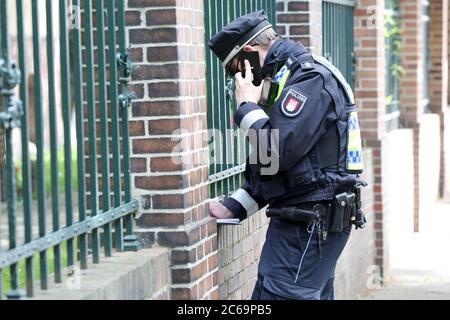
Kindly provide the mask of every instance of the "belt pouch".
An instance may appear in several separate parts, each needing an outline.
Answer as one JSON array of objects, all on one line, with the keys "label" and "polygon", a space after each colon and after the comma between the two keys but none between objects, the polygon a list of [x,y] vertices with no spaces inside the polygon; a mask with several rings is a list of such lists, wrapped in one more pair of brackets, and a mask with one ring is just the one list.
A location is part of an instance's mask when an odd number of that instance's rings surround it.
[{"label": "belt pouch", "polygon": [[328,232],[342,232],[344,227],[344,220],[347,209],[348,203],[347,193],[343,193],[335,196],[334,199],[333,209],[328,217]]}]

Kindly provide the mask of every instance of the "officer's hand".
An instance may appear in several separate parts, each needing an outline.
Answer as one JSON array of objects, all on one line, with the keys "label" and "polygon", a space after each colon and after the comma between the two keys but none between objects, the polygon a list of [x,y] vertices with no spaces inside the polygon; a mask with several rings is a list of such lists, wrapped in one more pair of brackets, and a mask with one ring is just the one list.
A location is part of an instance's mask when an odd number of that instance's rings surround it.
[{"label": "officer's hand", "polygon": [[220,203],[218,202],[211,202],[210,205],[210,213],[211,217],[218,219],[229,219],[234,218],[234,216],[232,212],[230,211]]},{"label": "officer's hand", "polygon": [[244,79],[241,72],[236,73],[235,77],[236,81],[236,90],[235,92],[237,105],[240,106],[242,102],[252,102],[257,104],[260,100],[262,92],[263,83],[258,87],[254,86],[253,82],[253,73],[249,71],[251,71],[251,66],[249,61],[245,59],[245,65],[246,71]]}]

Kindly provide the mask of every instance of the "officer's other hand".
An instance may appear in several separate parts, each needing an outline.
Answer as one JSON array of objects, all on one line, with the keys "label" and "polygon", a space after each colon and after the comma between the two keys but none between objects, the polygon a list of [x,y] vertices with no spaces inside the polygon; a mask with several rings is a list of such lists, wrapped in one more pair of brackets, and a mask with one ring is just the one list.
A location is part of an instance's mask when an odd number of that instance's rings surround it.
[{"label": "officer's other hand", "polygon": [[229,219],[234,218],[234,216],[232,212],[230,211],[220,203],[218,202],[211,202],[210,205],[210,213],[211,217],[218,219]]},{"label": "officer's other hand", "polygon": [[254,86],[253,82],[253,75],[250,63],[248,60],[245,60],[245,66],[246,70],[245,75],[245,79],[242,75],[242,72],[236,73],[235,78],[236,90],[235,92],[237,105],[240,106],[244,102],[252,102],[257,104],[261,98],[263,83],[258,87]]}]

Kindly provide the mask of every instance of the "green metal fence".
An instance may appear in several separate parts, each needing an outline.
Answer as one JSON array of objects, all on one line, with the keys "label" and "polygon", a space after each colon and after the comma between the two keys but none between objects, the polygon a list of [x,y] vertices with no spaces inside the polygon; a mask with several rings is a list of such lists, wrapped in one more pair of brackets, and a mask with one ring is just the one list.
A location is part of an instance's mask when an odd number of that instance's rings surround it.
[{"label": "green metal fence", "polygon": [[323,56],[335,65],[342,73],[350,85],[354,88],[355,72],[354,39],[354,10],[355,2],[348,0],[328,0],[323,2],[322,6],[323,32]]},{"label": "green metal fence", "polygon": [[[208,79],[207,84],[208,128],[214,130],[210,142],[211,159],[210,164],[210,196],[213,198],[230,195],[242,185],[242,173],[245,169],[245,163],[248,147],[244,139],[234,125],[232,121],[236,108],[232,81],[226,82],[223,68],[217,59],[207,47],[206,53],[207,69],[206,79]],[[276,24],[276,0],[204,0],[205,14],[205,43],[224,26],[239,16],[261,9],[265,10],[271,22]]]},{"label": "green metal fence", "polygon": [[[6,204],[0,204],[0,299],[4,294],[11,299],[23,297],[22,290],[26,288],[26,295],[32,298],[38,282],[42,290],[48,289],[51,274],[57,284],[63,282],[64,268],[79,265],[81,269],[87,269],[90,258],[94,264],[99,263],[101,254],[109,258],[113,251],[137,250],[139,245],[133,233],[133,216],[140,204],[131,198],[130,181],[128,114],[130,95],[127,91],[131,68],[126,46],[124,1],[105,0],[48,0],[42,1],[0,0],[0,139],[6,150],[0,149],[0,168],[4,168],[5,189],[0,192],[6,195]],[[31,159],[29,148],[30,136],[30,113],[33,109],[36,141],[36,160]],[[20,162],[14,159],[13,132],[20,132],[22,145]],[[71,132],[72,109],[75,113],[76,133]],[[46,153],[50,154],[50,174],[47,175]],[[63,129],[63,140],[58,142],[58,125]],[[33,87],[28,82],[28,73],[34,73]],[[49,147],[45,142],[46,131],[50,133]],[[71,142],[76,134],[76,152]],[[60,211],[65,215],[65,224],[60,217]],[[50,193],[46,194],[46,186],[50,183]],[[46,61],[43,61],[42,51],[46,52]],[[32,32],[25,27],[32,23]],[[12,61],[13,52],[18,64]],[[42,98],[45,89],[47,99]],[[46,48],[40,47],[46,41]],[[46,31],[40,30],[44,24]],[[57,45],[59,54],[55,55]],[[31,13],[27,10],[31,5]]]},{"label": "green metal fence", "polygon": [[393,130],[399,127],[400,112],[399,91],[399,80],[401,75],[400,56],[400,47],[401,43],[400,32],[400,25],[399,0],[385,0],[385,35],[386,57],[386,94],[387,98],[386,103],[386,130]]}]

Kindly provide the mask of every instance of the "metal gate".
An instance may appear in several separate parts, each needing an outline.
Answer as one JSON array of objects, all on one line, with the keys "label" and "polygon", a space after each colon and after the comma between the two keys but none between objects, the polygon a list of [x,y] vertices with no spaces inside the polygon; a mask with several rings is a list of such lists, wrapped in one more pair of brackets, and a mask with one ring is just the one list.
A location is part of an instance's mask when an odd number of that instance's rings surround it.
[{"label": "metal gate", "polygon": [[[0,207],[0,300],[4,293],[10,299],[23,297],[22,289],[26,288],[26,295],[32,298],[38,282],[42,290],[48,289],[50,274],[56,283],[62,282],[67,270],[76,265],[85,270],[90,260],[97,265],[103,256],[110,257],[113,251],[137,250],[139,245],[133,233],[133,215],[138,209],[138,202],[130,197],[130,177],[128,110],[131,97],[127,89],[131,68],[126,46],[124,1],[108,0],[44,0],[0,0],[0,163],[4,184],[0,192],[6,200]],[[35,152],[30,152],[30,133],[34,136]],[[17,157],[17,146],[22,144]],[[72,117],[76,129],[72,130]]]},{"label": "metal gate", "polygon": [[386,73],[386,115],[385,119],[386,123],[386,130],[390,131],[399,128],[400,110],[400,98],[399,83],[402,70],[400,63],[400,49],[401,45],[399,1],[397,0],[385,0],[385,13],[384,17],[385,21],[385,37]]},{"label": "metal gate", "polygon": [[[227,84],[223,68],[218,59],[206,47],[207,75],[207,100],[208,128],[212,131],[210,149],[211,154],[210,169],[210,197],[214,198],[228,196],[241,187],[243,180],[242,174],[245,170],[245,164],[248,152],[248,146],[244,137],[234,126],[233,117],[236,111],[236,104],[234,100],[234,91],[232,79]],[[276,25],[276,0],[204,0],[205,16],[205,43],[224,26],[240,16],[257,10],[264,9],[273,25]]]},{"label": "metal gate", "polygon": [[356,71],[355,66],[354,43],[354,12],[355,2],[352,0],[323,0],[323,6],[323,56],[333,63],[342,73],[350,85],[354,88],[355,74]]}]

